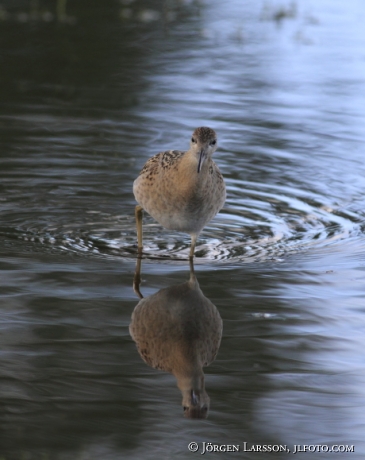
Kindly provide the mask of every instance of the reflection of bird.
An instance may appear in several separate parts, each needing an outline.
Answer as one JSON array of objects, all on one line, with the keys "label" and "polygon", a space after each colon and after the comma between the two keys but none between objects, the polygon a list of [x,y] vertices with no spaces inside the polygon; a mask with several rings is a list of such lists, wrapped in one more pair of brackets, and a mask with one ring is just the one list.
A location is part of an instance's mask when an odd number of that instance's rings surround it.
[{"label": "reflection of bird", "polygon": [[152,295],[141,300],[134,309],[129,329],[132,337],[143,360],[149,365],[155,368],[172,373],[176,377],[178,386],[183,396],[182,402],[185,416],[193,418],[206,418],[209,407],[209,398],[205,390],[203,367],[209,365],[216,357],[220,345],[223,324],[218,309],[203,294],[192,269],[190,279],[182,284],[163,289]]},{"label": "reflection of bird", "polygon": [[149,159],[134,183],[133,190],[136,199],[140,206],[136,206],[136,213],[138,240],[138,248],[142,251],[142,210],[144,209],[164,227],[173,230],[181,231],[191,235],[191,244],[190,257],[193,257],[197,238],[204,227],[218,212],[223,207],[226,197],[226,192],[223,178],[217,166],[212,159],[212,155],[217,147],[217,137],[215,131],[206,127],[196,128],[192,136],[189,150],[185,152],[176,150],[161,152]]}]

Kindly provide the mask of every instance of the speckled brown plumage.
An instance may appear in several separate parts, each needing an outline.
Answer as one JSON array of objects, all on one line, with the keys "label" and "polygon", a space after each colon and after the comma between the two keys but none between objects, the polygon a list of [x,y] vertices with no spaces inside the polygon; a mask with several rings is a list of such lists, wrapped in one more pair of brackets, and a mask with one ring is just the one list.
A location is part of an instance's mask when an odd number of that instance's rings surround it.
[{"label": "speckled brown plumage", "polygon": [[[209,407],[209,398],[205,393],[203,367],[209,365],[216,357],[220,345],[223,324],[218,310],[210,300],[205,297],[201,290],[194,274],[192,273],[189,282],[163,289],[139,302],[134,310],[129,328],[132,337],[143,360],[150,366],[174,374],[183,396],[183,404],[187,411],[186,416],[199,416],[199,411],[203,411]],[[193,391],[200,404],[194,404],[191,400]]]}]

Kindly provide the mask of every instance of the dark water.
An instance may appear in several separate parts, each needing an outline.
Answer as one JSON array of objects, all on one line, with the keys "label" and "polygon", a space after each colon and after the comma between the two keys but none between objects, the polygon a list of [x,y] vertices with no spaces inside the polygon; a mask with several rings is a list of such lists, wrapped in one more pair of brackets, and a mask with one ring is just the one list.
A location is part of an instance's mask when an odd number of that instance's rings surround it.
[{"label": "dark water", "polygon": [[[294,445],[354,446],[354,453],[301,453],[296,457],[364,459],[365,405],[365,150],[365,7],[361,0],[306,2],[267,1],[155,2],[134,1],[108,2],[68,1],[53,2],[4,1],[0,10],[0,165],[0,330],[0,459],[143,459],[198,458],[206,441],[219,445],[240,445],[240,453],[206,453],[208,457],[293,458]],[[213,127],[219,135],[219,149],[214,155],[227,183],[228,198],[224,210],[208,225],[197,243],[196,274],[204,294],[218,307],[224,323],[223,340],[216,361],[206,369],[206,387],[211,399],[211,410],[207,421],[183,419],[180,393],[172,376],[147,367],[139,356],[128,331],[131,314],[138,300],[132,289],[136,253],[132,183],[147,158],[162,149],[187,147],[192,129],[203,124]],[[145,296],[188,279],[189,236],[164,230],[147,216],[145,231],[147,259],[143,260],[142,291]],[[286,444],[292,453],[244,453],[243,444]],[[188,452],[188,443],[199,443],[199,453]]]}]

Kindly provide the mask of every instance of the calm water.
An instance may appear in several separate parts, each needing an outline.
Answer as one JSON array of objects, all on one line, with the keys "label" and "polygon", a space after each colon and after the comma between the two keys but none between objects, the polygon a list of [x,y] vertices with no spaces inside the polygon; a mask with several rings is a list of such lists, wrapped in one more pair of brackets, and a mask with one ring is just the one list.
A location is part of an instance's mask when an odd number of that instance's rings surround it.
[{"label": "calm water", "polygon": [[[55,1],[3,1],[0,13],[0,146],[0,271],[0,459],[143,459],[198,458],[205,443],[240,445],[241,453],[207,453],[208,458],[296,458],[293,453],[244,453],[243,444],[284,444],[293,452],[294,445],[353,445],[356,452],[333,454],[334,458],[363,459],[365,454],[365,237],[365,7],[361,0],[282,1],[174,2],[121,1],[117,2],[77,1],[59,2],[57,21]],[[135,259],[134,201],[131,184],[148,157],[164,148],[186,149],[194,127],[208,124],[219,134],[219,149],[214,155],[227,183],[227,205],[202,233],[197,246],[196,273],[203,293],[218,307],[225,326],[217,360],[206,369],[206,387],[212,401],[208,420],[188,420],[182,417],[181,396],[173,376],[148,367],[140,358],[127,329],[137,300],[132,288]],[[146,216],[142,291],[145,296],[188,279],[189,236],[164,230]],[[331,454],[301,453],[298,458],[330,458]],[[198,442],[199,453],[188,452],[188,443]]]}]

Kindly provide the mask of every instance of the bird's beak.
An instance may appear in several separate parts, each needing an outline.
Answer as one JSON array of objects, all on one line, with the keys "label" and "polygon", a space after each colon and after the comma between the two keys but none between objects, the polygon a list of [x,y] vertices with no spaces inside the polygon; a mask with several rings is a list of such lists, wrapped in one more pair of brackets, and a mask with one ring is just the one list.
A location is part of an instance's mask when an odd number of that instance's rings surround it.
[{"label": "bird's beak", "polygon": [[202,148],[199,155],[198,167],[197,172],[200,173],[202,166],[206,157],[206,150],[203,148]]},{"label": "bird's beak", "polygon": [[193,406],[197,406],[199,403],[199,396],[193,391],[195,390],[192,390],[191,395],[191,399]]}]

